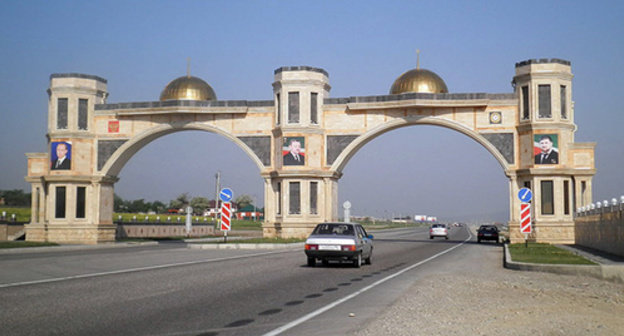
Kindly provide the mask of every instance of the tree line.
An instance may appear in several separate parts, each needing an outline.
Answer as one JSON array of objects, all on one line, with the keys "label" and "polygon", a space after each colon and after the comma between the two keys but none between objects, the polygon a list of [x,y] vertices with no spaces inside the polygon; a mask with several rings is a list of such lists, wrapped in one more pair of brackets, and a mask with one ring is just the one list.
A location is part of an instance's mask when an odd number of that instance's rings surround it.
[{"label": "tree line", "polygon": [[[150,212],[161,213],[165,213],[171,210],[177,210],[184,209],[188,206],[192,206],[194,214],[201,214],[210,208],[214,207],[215,201],[201,196],[191,198],[188,193],[184,193],[171,200],[166,204],[160,201],[149,202],[143,199],[133,200],[125,200],[116,194],[114,196],[114,211],[120,213],[146,213]],[[238,209],[254,204],[251,196],[243,194],[234,200],[234,203]]]},{"label": "tree line", "polygon": [[2,200],[3,205],[7,206],[24,207],[29,207],[31,204],[31,193],[25,193],[23,190],[16,189],[12,190],[0,190],[0,200]]}]

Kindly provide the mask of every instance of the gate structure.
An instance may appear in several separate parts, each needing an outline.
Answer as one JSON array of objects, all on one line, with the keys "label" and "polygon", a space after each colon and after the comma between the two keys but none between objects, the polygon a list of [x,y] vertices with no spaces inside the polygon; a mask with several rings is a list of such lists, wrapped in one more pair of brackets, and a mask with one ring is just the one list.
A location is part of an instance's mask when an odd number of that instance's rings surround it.
[{"label": "gate structure", "polygon": [[32,186],[32,220],[26,227],[27,240],[69,243],[93,243],[114,241],[116,227],[112,220],[114,185],[122,168],[135,153],[156,138],[179,131],[201,130],[222,135],[238,145],[256,164],[264,181],[265,219],[262,232],[268,237],[304,237],[319,222],[338,220],[338,182],[348,161],[361,148],[377,136],[401,127],[416,125],[436,125],[457,131],[478,142],[492,154],[509,180],[510,228],[512,242],[523,240],[519,227],[519,201],[516,196],[519,189],[529,186],[535,195],[532,205],[534,230],[530,237],[539,242],[574,243],[574,209],[591,203],[592,178],[595,173],[594,156],[595,143],[576,143],[570,62],[558,59],[541,59],[517,62],[512,83],[515,92],[502,94],[472,93],[462,94],[448,93],[444,81],[432,72],[418,67],[401,75],[393,84],[389,95],[340,98],[330,98],[329,74],[322,69],[303,66],[278,68],[274,73],[273,99],[265,101],[219,101],[211,87],[201,79],[187,75],[172,81],[162,93],[159,101],[108,104],[107,80],[96,76],[71,73],[50,75],[48,118],[48,153],[28,153],[28,181]]}]

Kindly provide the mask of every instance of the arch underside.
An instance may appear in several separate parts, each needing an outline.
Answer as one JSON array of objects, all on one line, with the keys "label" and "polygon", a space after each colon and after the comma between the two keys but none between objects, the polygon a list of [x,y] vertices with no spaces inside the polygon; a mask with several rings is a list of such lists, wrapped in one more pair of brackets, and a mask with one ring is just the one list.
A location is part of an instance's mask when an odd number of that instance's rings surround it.
[{"label": "arch underside", "polygon": [[[514,139],[515,135],[511,133],[479,133],[469,128],[464,125],[447,119],[432,117],[426,117],[415,121],[411,120],[399,119],[387,122],[374,128],[359,136],[349,143],[332,164],[331,170],[341,173],[351,158],[362,148],[369,142],[383,134],[399,128],[418,125],[426,125],[439,126],[459,132],[474,140],[481,145],[498,161],[506,176],[509,176],[510,164],[513,164],[515,151]],[[502,134],[505,139],[497,142]]]},{"label": "arch underside", "polygon": [[254,143],[253,139],[260,140],[263,142],[261,148],[270,148],[270,137],[238,137],[224,130],[208,125],[200,123],[186,123],[181,125],[169,124],[163,124],[146,130],[128,139],[120,139],[98,140],[98,169],[101,175],[114,177],[118,176],[122,169],[132,156],[148,144],[159,138],[172,133],[195,130],[208,132],[217,134],[222,136],[233,142],[245,152],[261,171],[270,163],[270,152],[263,150],[260,153],[257,148],[252,148]]}]

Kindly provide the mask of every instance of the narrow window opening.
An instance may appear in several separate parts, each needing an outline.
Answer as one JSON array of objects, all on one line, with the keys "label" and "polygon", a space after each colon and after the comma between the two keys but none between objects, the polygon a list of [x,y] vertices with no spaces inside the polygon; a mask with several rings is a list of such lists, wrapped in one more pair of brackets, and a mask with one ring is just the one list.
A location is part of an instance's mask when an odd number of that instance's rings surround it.
[{"label": "narrow window opening", "polygon": [[539,85],[538,88],[539,118],[552,118],[551,107],[551,89],[550,85]]},{"label": "narrow window opening", "polygon": [[281,98],[279,93],[277,93],[276,97],[277,103],[276,101],[277,107],[277,125],[281,124]]},{"label": "narrow window opening", "polygon": [[277,199],[277,215],[281,215],[282,211],[282,199],[281,186],[281,182],[278,182],[277,185],[276,195]]},{"label": "narrow window opening", "polygon": [[553,215],[554,213],[553,187],[553,181],[541,181],[541,213],[544,215]]},{"label": "narrow window opening", "polygon": [[300,122],[299,99],[299,92],[289,92],[288,95],[288,123],[298,123]]},{"label": "narrow window opening", "polygon": [[58,98],[57,103],[57,129],[67,129],[68,127],[68,98]]},{"label": "narrow window opening", "polygon": [[569,215],[570,213],[569,188],[569,181],[564,181],[564,196],[563,194],[564,200],[564,213],[565,215]]},{"label": "narrow window opening", "polygon": [[317,204],[318,196],[318,182],[310,182],[310,213],[313,214],[318,214]]},{"label": "narrow window opening", "polygon": [[300,182],[290,182],[289,185],[289,214],[299,214],[301,213]]},{"label": "narrow window opening", "polygon": [[76,218],[85,218],[85,214],[86,194],[86,187],[77,187],[76,204]]},{"label": "narrow window opening", "polygon": [[65,218],[66,206],[66,187],[62,187],[58,186],[60,187],[56,187],[56,196],[55,217],[58,218]]},{"label": "narrow window opening", "polygon": [[523,86],[522,89],[522,97],[523,107],[522,105],[523,111],[523,120],[528,120],[529,118],[529,97],[528,86]]},{"label": "narrow window opening", "polygon": [[560,86],[560,97],[561,113],[561,117],[562,119],[566,119],[568,118],[567,113],[567,103],[566,86]]},{"label": "narrow window opening", "polygon": [[88,128],[88,100],[86,99],[79,99],[78,120],[78,129],[81,130],[87,130]]},{"label": "narrow window opening", "polygon": [[311,93],[310,111],[311,117],[311,123],[314,124],[318,124],[318,93]]}]

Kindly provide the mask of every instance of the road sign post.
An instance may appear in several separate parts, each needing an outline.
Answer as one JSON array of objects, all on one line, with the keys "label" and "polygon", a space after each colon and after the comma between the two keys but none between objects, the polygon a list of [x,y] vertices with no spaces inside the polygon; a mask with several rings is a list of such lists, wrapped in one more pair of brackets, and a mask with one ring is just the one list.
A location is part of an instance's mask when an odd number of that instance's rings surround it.
[{"label": "road sign post", "polygon": [[232,200],[233,196],[233,191],[229,188],[222,188],[219,194],[219,197],[223,203],[221,209],[221,229],[224,233],[224,242],[228,243],[227,242],[227,232],[231,230],[231,205],[230,201]]},{"label": "road sign post", "polygon": [[224,242],[227,243],[227,234],[231,229],[231,203],[229,202],[224,202],[222,203],[221,212],[221,225],[220,229],[224,232]]},{"label": "road sign post", "polygon": [[531,213],[531,209],[530,202],[532,198],[532,191],[528,188],[522,188],[518,193],[518,197],[521,202],[520,207],[520,231],[524,234],[525,238],[525,248],[528,248],[528,235],[532,232]]}]

